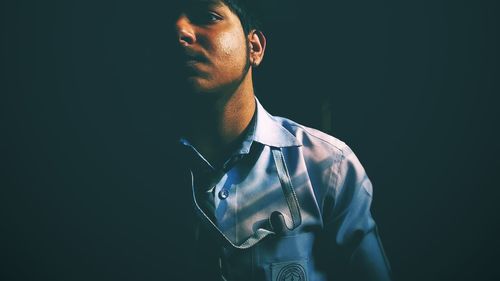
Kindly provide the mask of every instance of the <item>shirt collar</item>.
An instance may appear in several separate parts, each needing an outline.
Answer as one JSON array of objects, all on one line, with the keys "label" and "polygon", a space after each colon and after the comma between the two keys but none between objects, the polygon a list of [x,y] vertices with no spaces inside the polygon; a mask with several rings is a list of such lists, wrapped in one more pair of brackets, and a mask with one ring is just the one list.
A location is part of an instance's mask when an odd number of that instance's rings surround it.
[{"label": "shirt collar", "polygon": [[[280,148],[285,147],[300,146],[302,145],[299,140],[282,125],[281,122],[267,112],[260,103],[256,96],[255,98],[256,106],[256,110],[252,119],[249,130],[247,131],[246,135],[238,149],[237,149],[233,155],[238,154],[248,154],[254,141],[269,146],[278,147]],[[208,163],[195,148],[191,145],[187,139],[181,137],[180,142],[185,146],[191,147],[198,155],[202,157],[204,161]]]},{"label": "shirt collar", "polygon": [[255,98],[257,106],[256,107],[256,113],[255,128],[253,138],[253,140],[268,146],[278,147],[282,148],[283,147],[300,146],[302,145],[296,137],[285,128],[283,126],[281,122],[267,112],[260,103],[257,98]]}]

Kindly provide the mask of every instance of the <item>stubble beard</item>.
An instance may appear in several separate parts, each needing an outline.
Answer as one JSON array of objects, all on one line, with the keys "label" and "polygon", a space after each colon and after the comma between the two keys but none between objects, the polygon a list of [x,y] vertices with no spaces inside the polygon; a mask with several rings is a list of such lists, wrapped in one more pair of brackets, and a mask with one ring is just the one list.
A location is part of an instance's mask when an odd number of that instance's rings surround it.
[{"label": "stubble beard", "polygon": [[[201,89],[191,88],[189,92],[195,98],[203,100],[210,99],[222,99],[226,100],[230,98],[237,90],[244,81],[247,76],[249,71],[251,67],[250,56],[250,43],[247,37],[245,35],[245,44],[246,42],[245,51],[245,62],[243,67],[240,71],[240,75],[235,80],[228,84],[217,88],[205,91]],[[208,76],[206,79],[210,79]],[[193,85],[190,86],[193,87]]]}]

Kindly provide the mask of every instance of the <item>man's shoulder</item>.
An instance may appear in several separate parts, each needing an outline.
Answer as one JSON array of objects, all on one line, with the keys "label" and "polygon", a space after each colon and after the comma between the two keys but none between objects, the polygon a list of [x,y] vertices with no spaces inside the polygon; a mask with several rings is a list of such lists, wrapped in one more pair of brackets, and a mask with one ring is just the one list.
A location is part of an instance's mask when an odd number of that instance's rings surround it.
[{"label": "man's shoulder", "polygon": [[297,138],[297,139],[302,145],[302,150],[308,150],[315,151],[319,153],[327,153],[324,155],[330,155],[336,157],[341,157],[352,152],[349,146],[343,141],[323,131],[301,124],[290,119],[278,116],[272,116],[277,121],[288,131]]}]

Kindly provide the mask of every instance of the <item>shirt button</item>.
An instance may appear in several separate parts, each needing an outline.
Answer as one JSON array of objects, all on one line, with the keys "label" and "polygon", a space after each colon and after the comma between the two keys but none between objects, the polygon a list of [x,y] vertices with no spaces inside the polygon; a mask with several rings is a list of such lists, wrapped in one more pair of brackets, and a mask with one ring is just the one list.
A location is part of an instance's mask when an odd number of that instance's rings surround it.
[{"label": "shirt button", "polygon": [[222,200],[226,199],[229,195],[229,191],[226,189],[222,189],[218,194],[219,198]]}]

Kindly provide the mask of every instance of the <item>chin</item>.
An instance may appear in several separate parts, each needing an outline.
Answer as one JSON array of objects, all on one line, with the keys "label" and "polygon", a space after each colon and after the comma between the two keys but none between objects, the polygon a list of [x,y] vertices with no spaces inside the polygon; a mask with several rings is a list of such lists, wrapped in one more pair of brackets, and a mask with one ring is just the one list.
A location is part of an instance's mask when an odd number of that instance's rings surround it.
[{"label": "chin", "polygon": [[190,77],[186,79],[186,90],[192,94],[196,96],[203,95],[207,95],[212,93],[215,92],[213,87],[210,86],[205,79],[198,77]]}]

